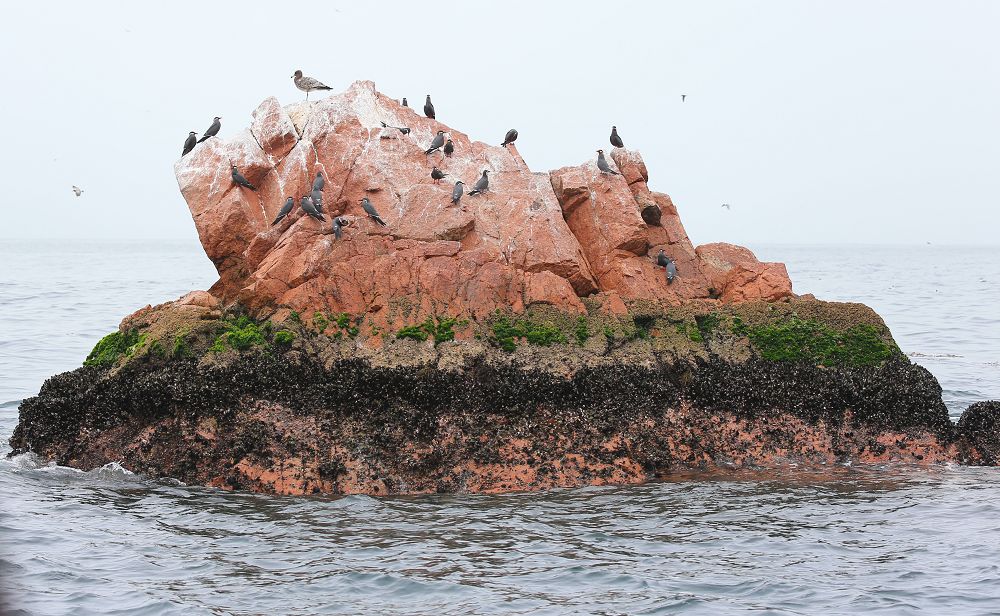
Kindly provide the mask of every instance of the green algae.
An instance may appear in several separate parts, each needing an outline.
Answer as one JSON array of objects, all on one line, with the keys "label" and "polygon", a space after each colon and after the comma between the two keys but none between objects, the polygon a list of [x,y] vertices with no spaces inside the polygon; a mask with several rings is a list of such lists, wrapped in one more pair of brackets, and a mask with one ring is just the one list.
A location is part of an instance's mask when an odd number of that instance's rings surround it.
[{"label": "green algae", "polygon": [[844,331],[837,331],[818,321],[801,319],[794,316],[786,320],[772,324],[749,326],[734,317],[733,332],[747,336],[755,348],[764,359],[777,362],[806,361],[825,366],[864,366],[882,363],[898,352],[898,348],[884,340],[873,326],[866,324],[856,325]]},{"label": "green algae", "polygon": [[132,357],[145,341],[146,336],[133,329],[123,332],[119,331],[113,332],[103,337],[95,346],[91,352],[83,362],[85,366],[104,366],[113,364],[123,357]]}]

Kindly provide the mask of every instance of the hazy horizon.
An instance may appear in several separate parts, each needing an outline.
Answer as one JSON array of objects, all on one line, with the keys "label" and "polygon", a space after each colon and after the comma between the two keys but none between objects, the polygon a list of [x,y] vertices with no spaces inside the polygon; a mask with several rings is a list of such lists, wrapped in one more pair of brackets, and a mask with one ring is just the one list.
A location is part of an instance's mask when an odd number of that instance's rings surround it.
[{"label": "hazy horizon", "polygon": [[[169,6],[65,4],[9,6],[0,46],[10,60],[0,70],[10,90],[0,105],[9,121],[2,163],[9,174],[1,238],[196,239],[196,232],[172,172],[188,130],[205,131],[215,114],[223,117],[222,139],[238,135],[261,100],[274,94],[285,105],[302,99],[289,77],[298,68],[342,92],[355,80],[372,79],[380,91],[419,107],[430,92],[441,121],[479,140],[498,144],[507,128],[519,129],[518,147],[532,171],[545,171],[590,160],[596,147],[608,147],[609,126],[616,123],[627,147],[641,152],[649,170],[651,188],[671,194],[694,244],[719,241],[755,245],[997,245],[1000,222],[1000,67],[1000,2],[686,3],[435,3],[435,11],[413,3],[389,2],[379,6],[241,3],[176,3]],[[69,189],[74,183],[86,191],[77,199]]]}]

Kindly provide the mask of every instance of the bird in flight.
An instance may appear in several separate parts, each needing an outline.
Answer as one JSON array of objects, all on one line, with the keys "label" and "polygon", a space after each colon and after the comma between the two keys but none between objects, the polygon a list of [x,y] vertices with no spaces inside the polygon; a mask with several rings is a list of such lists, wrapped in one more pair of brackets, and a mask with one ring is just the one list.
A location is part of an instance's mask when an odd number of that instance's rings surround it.
[{"label": "bird in flight", "polygon": [[80,188],[74,185],[73,184],[72,189],[74,193],[77,197],[81,196],[81,195],[84,191]]},{"label": "bird in flight", "polygon": [[724,203],[720,206],[723,208],[726,208],[727,210],[731,210],[731,208],[730,204],[726,203]]},{"label": "bird in flight", "polygon": [[681,97],[682,102],[685,102],[686,96],[686,94],[682,94]]}]

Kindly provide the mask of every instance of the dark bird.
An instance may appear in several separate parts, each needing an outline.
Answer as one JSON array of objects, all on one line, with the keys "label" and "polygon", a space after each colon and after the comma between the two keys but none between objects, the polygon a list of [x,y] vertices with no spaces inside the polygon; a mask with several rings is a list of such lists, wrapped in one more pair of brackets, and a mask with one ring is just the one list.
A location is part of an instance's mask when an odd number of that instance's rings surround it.
[{"label": "dark bird", "polygon": [[440,180],[447,176],[447,174],[443,172],[435,166],[434,166],[431,172],[430,176],[436,183]]},{"label": "dark bird", "polygon": [[424,109],[425,116],[431,119],[436,119],[435,110],[433,105],[431,101],[430,95],[427,95],[425,104]]},{"label": "dark bird", "polygon": [[383,128],[393,128],[400,131],[404,135],[410,133],[410,128],[406,127],[401,127],[389,126],[384,121],[380,123]]},{"label": "dark bird", "polygon": [[232,169],[231,174],[233,182],[239,185],[249,189],[256,192],[256,187],[251,184],[238,170],[237,165],[232,165]]},{"label": "dark bird", "polygon": [[731,208],[730,204],[726,203],[722,204],[721,207],[728,209],[726,210],[731,210]]},{"label": "dark bird", "polygon": [[463,194],[464,190],[464,181],[458,180],[455,185],[453,190],[452,199],[452,204],[458,204]]},{"label": "dark bird", "polygon": [[279,212],[275,220],[273,221],[272,226],[276,225],[282,220],[291,212],[294,206],[295,202],[293,197],[288,197]]},{"label": "dark bird", "polygon": [[343,228],[346,224],[345,220],[339,217],[334,217],[332,226],[335,237],[335,239],[340,240],[342,237],[342,232]]},{"label": "dark bird", "polygon": [[322,221],[326,220],[322,213],[317,210],[310,196],[302,196],[300,200],[300,204],[303,210],[310,216],[318,220]]},{"label": "dark bird", "polygon": [[213,121],[209,128],[205,131],[203,135],[198,141],[199,144],[209,138],[217,135],[221,128],[221,117],[214,117]]},{"label": "dark bird", "polygon": [[472,191],[468,192],[470,196],[480,193],[488,189],[489,183],[488,174],[488,170],[484,170],[482,175],[476,183]]},{"label": "dark bird", "polygon": [[671,284],[676,276],[677,272],[675,263],[666,255],[663,249],[660,249],[656,259],[657,266],[664,267],[668,285]]},{"label": "dark bird", "polygon": [[505,146],[516,141],[519,132],[515,129],[510,129],[506,134],[503,142],[500,146]]},{"label": "dark bird", "polygon": [[190,131],[188,136],[185,141],[182,152],[182,156],[186,155],[193,150],[197,142],[197,135],[195,131]]},{"label": "dark bird", "polygon": [[452,141],[449,137],[446,142],[444,146],[443,151],[446,156],[451,156],[454,151],[454,146]]},{"label": "dark bird", "polygon": [[314,205],[319,213],[323,214],[322,199],[322,190],[313,189],[311,192],[310,197]]},{"label": "dark bird", "polygon": [[597,150],[598,156],[597,165],[600,171],[606,173],[610,173],[615,175],[619,175],[619,173],[611,168],[604,156],[603,150]]},{"label": "dark bird", "polygon": [[618,148],[624,147],[623,141],[618,134],[616,126],[612,126],[612,131],[610,136],[610,140],[611,144],[615,147],[620,147]]},{"label": "dark bird", "polygon": [[405,96],[402,100],[402,106],[404,107],[408,107],[408,103],[406,98]]},{"label": "dark bird", "polygon": [[302,70],[296,70],[293,76],[292,76],[295,86],[302,91],[306,92],[306,100],[308,100],[309,93],[312,91],[321,90],[329,90],[333,89],[314,78],[303,76]]},{"label": "dark bird", "polygon": [[385,223],[367,197],[366,197],[361,200],[362,208],[369,217],[381,226],[385,227],[387,223]]},{"label": "dark bird", "polygon": [[686,94],[682,94],[681,97],[682,102],[684,102],[686,99]]},{"label": "dark bird", "polygon": [[318,190],[322,191],[325,185],[325,179],[322,174],[322,171],[317,171],[316,176],[312,185],[312,190]]},{"label": "dark bird", "polygon": [[84,192],[83,189],[80,188],[74,185],[73,184],[72,189],[75,195],[78,197]]},{"label": "dark bird", "polygon": [[439,130],[431,143],[430,148],[425,151],[425,154],[429,154],[439,149],[444,145],[445,141],[444,130]]}]

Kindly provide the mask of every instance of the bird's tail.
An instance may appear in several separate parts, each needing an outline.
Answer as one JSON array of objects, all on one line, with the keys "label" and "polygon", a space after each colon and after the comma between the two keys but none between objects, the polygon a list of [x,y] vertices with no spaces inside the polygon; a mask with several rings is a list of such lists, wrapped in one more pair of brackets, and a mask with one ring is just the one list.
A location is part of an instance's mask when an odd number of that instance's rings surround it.
[{"label": "bird's tail", "polygon": [[428,154],[432,153],[440,148],[437,147],[433,147],[435,148],[431,148],[425,151],[425,154],[430,155]]},{"label": "bird's tail", "polygon": [[273,226],[277,225],[280,221],[284,219],[286,215],[285,214],[281,214],[273,221],[272,226]]},{"label": "bird's tail", "polygon": [[468,193],[469,196],[476,195],[474,194],[479,194],[481,191],[477,189],[474,189]]},{"label": "bird's tail", "polygon": [[387,226],[384,220],[382,220],[380,216],[376,215],[372,216],[373,220],[378,224],[383,227]]},{"label": "bird's tail", "polygon": [[325,86],[319,86],[314,88],[314,89],[319,90],[330,90],[333,88],[323,85]]},{"label": "bird's tail", "polygon": [[211,136],[205,135],[197,141],[197,143],[201,143],[207,140]]},{"label": "bird's tail", "polygon": [[325,216],[321,213],[317,211],[315,215],[311,214],[309,215],[313,215],[313,217],[325,222],[326,220]]}]

